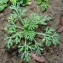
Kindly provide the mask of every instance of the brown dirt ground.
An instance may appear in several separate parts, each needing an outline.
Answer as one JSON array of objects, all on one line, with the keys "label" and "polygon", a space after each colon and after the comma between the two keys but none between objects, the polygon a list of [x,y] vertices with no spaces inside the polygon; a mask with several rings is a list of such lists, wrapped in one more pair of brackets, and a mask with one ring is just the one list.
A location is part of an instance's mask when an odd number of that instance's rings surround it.
[{"label": "brown dirt ground", "polygon": [[[28,10],[26,14],[27,17],[30,13],[37,12],[37,13],[42,15],[43,14],[47,14],[51,15],[53,20],[50,22],[51,26],[55,28],[55,30],[58,26],[58,25],[60,18],[60,13],[62,13],[63,9],[62,5],[63,7],[63,2],[62,4],[61,0],[49,0],[50,4],[48,8],[44,13],[41,11],[39,6],[37,6],[36,2],[33,0],[32,0],[32,4],[29,6],[24,7]],[[26,62],[21,62],[23,61],[19,58],[15,56],[15,53],[10,54],[12,55],[7,54],[7,52],[5,52],[5,50],[4,45],[5,47],[4,35],[7,33],[1,29],[4,28],[7,23],[7,18],[11,12],[11,11],[8,6],[4,11],[0,13],[0,63],[24,63]],[[44,55],[46,61],[44,62],[47,63],[63,63],[63,31],[60,35],[60,42],[58,46],[55,46],[51,47],[44,51],[43,55]],[[31,59],[30,62],[27,63],[39,63],[35,61],[36,60]]]}]

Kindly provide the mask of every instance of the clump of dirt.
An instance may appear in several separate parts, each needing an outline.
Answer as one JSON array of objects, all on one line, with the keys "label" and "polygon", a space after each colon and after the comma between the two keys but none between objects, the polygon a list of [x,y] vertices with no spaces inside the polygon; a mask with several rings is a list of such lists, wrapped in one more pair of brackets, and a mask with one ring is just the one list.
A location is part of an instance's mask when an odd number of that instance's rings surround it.
[{"label": "clump of dirt", "polygon": [[[15,51],[7,53],[4,47],[5,46],[5,42],[7,41],[4,41],[4,37],[6,34],[6,33],[3,29],[6,25],[8,22],[7,23],[7,18],[10,14],[12,12],[8,6],[4,11],[0,13],[0,63],[25,63],[27,62],[23,62],[23,60],[17,57],[17,51]],[[46,14],[47,14],[51,15],[53,20],[50,22],[50,25],[56,29],[57,29],[60,18],[60,15],[63,11],[63,2],[60,0],[49,0],[49,4],[50,2],[48,9],[44,12],[41,11],[40,7],[36,4],[35,0],[32,0],[32,4],[30,6],[22,7],[24,10],[24,8],[27,9],[27,13],[24,15],[27,16],[31,13],[35,12],[41,15]],[[49,48],[45,47],[47,48],[44,48],[44,52],[41,54],[44,55],[46,61],[44,62],[47,63],[63,63],[63,31],[60,35],[60,41],[58,46],[52,46]],[[31,59],[30,62],[27,63],[39,63],[35,61],[36,60]]]}]

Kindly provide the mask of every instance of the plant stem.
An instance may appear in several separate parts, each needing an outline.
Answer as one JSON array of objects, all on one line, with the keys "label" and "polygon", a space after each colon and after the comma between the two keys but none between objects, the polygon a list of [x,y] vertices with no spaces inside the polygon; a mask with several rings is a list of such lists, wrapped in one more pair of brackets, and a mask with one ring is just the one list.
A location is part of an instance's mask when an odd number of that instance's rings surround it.
[{"label": "plant stem", "polygon": [[43,35],[43,36],[47,34],[44,33],[36,32],[36,34]]},{"label": "plant stem", "polygon": [[19,18],[22,24],[24,23],[22,22],[23,20],[21,17],[21,16],[18,11],[17,9],[16,12],[18,14],[18,18]]}]

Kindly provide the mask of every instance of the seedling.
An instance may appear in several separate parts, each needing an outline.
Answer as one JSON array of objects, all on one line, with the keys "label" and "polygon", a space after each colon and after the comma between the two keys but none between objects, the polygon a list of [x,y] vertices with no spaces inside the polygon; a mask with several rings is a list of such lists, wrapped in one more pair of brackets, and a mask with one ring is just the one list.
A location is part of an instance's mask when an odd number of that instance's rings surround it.
[{"label": "seedling", "polygon": [[[9,23],[6,27],[8,35],[9,36],[6,36],[5,40],[7,40],[6,45],[6,46],[9,50],[11,48],[13,44],[17,44],[18,46],[18,52],[22,54],[19,56],[25,60],[25,61],[29,61],[30,59],[30,51],[34,50],[35,51],[39,54],[41,54],[41,52],[43,49],[44,44],[47,46],[51,46],[52,44],[57,45],[59,42],[59,36],[52,27],[50,28],[51,27],[47,27],[46,28],[47,24],[50,20],[51,19],[48,15],[44,16],[43,20],[42,17],[39,15],[35,13],[30,14],[28,17],[24,18],[23,18],[26,11],[27,10],[23,10],[18,6],[20,5],[15,5],[15,4],[11,6],[11,9],[15,11],[9,16],[11,17],[8,17],[8,21]],[[45,32],[41,31],[43,32],[37,32],[36,29],[40,26],[38,25],[42,25],[46,27],[45,29]],[[36,39],[36,35],[41,35],[42,37],[41,41],[39,43]],[[20,25],[20,26],[17,24],[19,21]],[[22,41],[23,39],[23,43]]]},{"label": "seedling", "polygon": [[37,4],[41,6],[39,7],[43,10],[41,11],[45,11],[49,5],[49,1],[47,0],[36,0]]}]

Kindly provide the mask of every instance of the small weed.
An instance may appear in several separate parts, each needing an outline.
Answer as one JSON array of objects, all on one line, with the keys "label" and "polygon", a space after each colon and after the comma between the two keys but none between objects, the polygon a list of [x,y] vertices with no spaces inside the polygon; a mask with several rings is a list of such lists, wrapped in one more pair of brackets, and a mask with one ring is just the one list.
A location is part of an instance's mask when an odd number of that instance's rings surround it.
[{"label": "small weed", "polygon": [[[35,13],[30,14],[29,17],[23,18],[24,14],[25,14],[26,10],[22,10],[19,6],[20,5],[14,4],[10,7],[13,11],[14,9],[14,11],[10,16],[9,18],[8,16],[8,20],[9,24],[8,23],[6,27],[8,35],[9,36],[6,36],[5,40],[7,40],[6,45],[6,46],[9,50],[11,48],[13,44],[17,44],[18,46],[18,52],[23,52],[21,55],[21,59],[22,57],[25,61],[29,61],[30,60],[30,56],[28,55],[30,55],[30,51],[34,50],[35,51],[40,54],[43,49],[42,46],[43,48],[44,44],[47,46],[51,46],[51,44],[57,45],[59,42],[59,36],[52,27],[47,27],[45,30],[45,32],[37,32],[36,30],[39,26],[40,24],[44,26],[47,26],[47,22],[49,22],[51,18],[47,15],[43,17],[45,18],[41,19],[42,17],[39,15]],[[44,37],[42,39],[39,43],[36,39],[36,35],[38,35],[38,34]],[[17,25],[17,22],[19,22],[21,26]],[[23,43],[22,41],[23,39]]]},{"label": "small weed", "polygon": [[28,5],[31,0],[0,0],[0,11],[4,10],[5,8],[6,6],[7,8],[8,3],[6,2],[11,2],[11,4],[16,4],[16,3],[22,6],[24,6]]},{"label": "small weed", "polygon": [[41,11],[45,11],[49,5],[49,1],[47,0],[36,0],[37,4],[41,6],[39,7],[43,10]]}]

